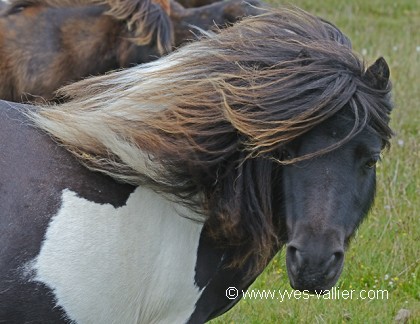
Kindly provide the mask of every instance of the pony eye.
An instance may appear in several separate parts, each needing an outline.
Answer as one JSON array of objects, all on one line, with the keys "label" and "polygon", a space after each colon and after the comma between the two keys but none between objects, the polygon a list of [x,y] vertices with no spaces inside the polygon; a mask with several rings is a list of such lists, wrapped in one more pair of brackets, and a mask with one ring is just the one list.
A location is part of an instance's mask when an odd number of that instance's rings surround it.
[{"label": "pony eye", "polygon": [[374,167],[375,167],[375,166],[379,160],[381,158],[377,157],[372,157],[372,158],[368,160],[365,164],[366,167],[370,169]]}]

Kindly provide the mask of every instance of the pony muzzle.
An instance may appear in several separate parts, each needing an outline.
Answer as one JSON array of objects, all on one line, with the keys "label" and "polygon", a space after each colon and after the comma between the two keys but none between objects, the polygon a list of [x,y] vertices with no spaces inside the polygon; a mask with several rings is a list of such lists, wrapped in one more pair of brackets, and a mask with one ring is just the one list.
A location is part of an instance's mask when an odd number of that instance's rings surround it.
[{"label": "pony muzzle", "polygon": [[344,260],[344,248],[338,247],[322,250],[318,244],[311,245],[307,248],[301,247],[303,246],[292,241],[287,245],[286,256],[286,263],[290,284],[292,288],[301,291],[305,291],[318,294],[330,289],[335,285],[339,278],[343,268]]}]

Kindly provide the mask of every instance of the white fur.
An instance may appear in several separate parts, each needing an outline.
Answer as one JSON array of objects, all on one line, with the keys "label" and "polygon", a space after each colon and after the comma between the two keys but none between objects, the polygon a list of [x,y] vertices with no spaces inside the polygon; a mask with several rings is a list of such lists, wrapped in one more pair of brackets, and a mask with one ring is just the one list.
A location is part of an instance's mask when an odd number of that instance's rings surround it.
[{"label": "white fur", "polygon": [[57,304],[65,310],[69,318],[79,323],[124,323],[183,323],[191,316],[201,292],[194,282],[195,268],[198,246],[202,225],[181,216],[196,217],[190,210],[167,200],[148,189],[138,187],[130,196],[125,207],[115,208],[108,204],[103,205],[91,202],[78,196],[70,190],[64,190],[62,194],[62,206],[50,223],[39,256],[29,264],[35,272],[35,280],[44,283],[54,291]]}]

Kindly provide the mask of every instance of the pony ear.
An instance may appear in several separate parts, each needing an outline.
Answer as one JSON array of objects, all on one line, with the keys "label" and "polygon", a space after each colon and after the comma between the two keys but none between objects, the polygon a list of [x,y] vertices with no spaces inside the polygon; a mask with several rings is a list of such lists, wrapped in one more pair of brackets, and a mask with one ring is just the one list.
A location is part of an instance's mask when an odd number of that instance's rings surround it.
[{"label": "pony ear", "polygon": [[383,57],[380,57],[367,69],[365,73],[364,78],[373,88],[380,90],[385,90],[388,85],[389,81],[390,71],[387,63]]}]

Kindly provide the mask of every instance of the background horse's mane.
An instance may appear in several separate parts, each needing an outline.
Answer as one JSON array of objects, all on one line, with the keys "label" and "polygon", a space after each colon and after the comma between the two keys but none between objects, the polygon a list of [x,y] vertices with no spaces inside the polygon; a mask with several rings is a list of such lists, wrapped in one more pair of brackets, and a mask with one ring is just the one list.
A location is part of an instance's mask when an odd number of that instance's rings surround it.
[{"label": "background horse's mane", "polygon": [[[63,88],[60,93],[70,101],[60,105],[40,107],[36,112],[30,113],[37,126],[51,134],[86,164],[91,169],[106,173],[119,180],[137,185],[148,185],[161,192],[175,196],[204,213],[207,227],[214,240],[233,247],[235,256],[232,266],[240,266],[250,259],[252,272],[261,270],[271,255],[278,240],[274,214],[278,208],[274,208],[273,192],[279,163],[291,163],[323,153],[342,145],[367,126],[373,128],[387,143],[392,133],[388,126],[390,107],[389,98],[390,84],[381,89],[376,88],[362,61],[352,52],[350,42],[336,27],[301,10],[281,8],[256,17],[249,18],[216,35],[209,35],[153,63],[82,81]],[[349,111],[354,117],[354,126],[351,132],[334,146],[293,160],[283,161],[278,153],[284,145],[292,141],[342,110]]]},{"label": "background horse's mane", "polygon": [[65,7],[72,7],[94,5],[106,5],[110,9],[105,13],[118,20],[125,21],[129,30],[132,31],[133,37],[130,39],[137,45],[149,45],[152,41],[156,41],[158,51],[161,54],[171,51],[173,40],[173,28],[167,12],[166,13],[162,6],[151,0],[12,0],[3,11],[2,15],[14,14],[23,8],[40,5],[43,6],[60,8]]}]

